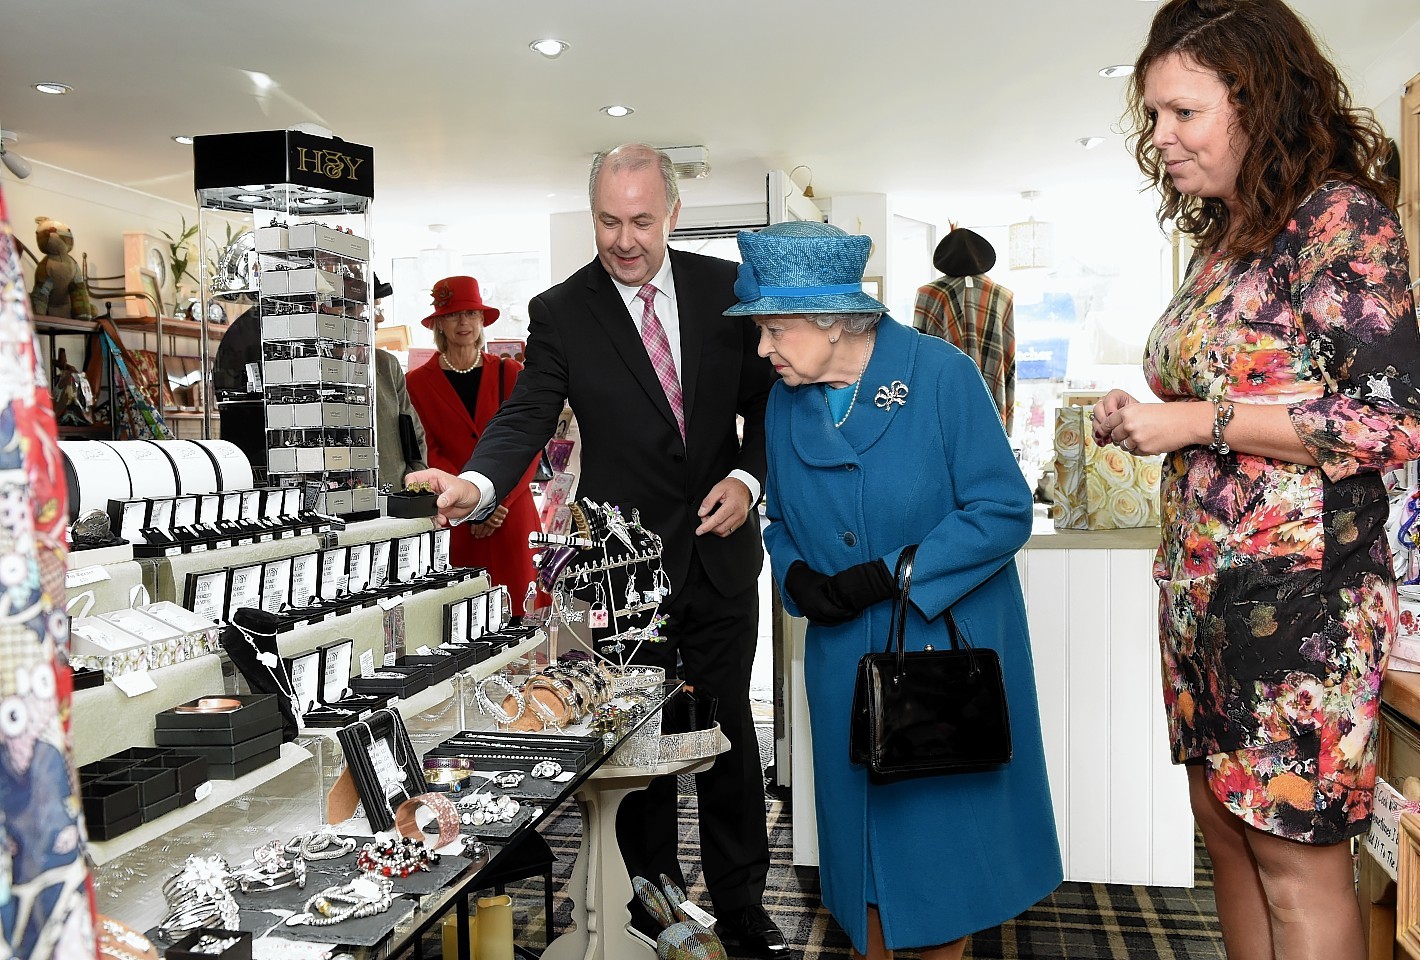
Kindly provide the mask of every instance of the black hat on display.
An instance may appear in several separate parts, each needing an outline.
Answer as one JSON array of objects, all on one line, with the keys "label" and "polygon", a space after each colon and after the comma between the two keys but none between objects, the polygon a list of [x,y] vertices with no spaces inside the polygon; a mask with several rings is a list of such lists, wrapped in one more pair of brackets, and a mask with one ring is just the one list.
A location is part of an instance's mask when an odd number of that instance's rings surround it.
[{"label": "black hat on display", "polygon": [[970,229],[954,227],[939,243],[934,252],[933,263],[938,270],[950,277],[965,277],[986,274],[996,263],[996,252],[988,241]]},{"label": "black hat on display", "polygon": [[393,289],[392,284],[381,281],[377,274],[374,274],[374,287],[373,300],[381,300],[391,297],[393,293]]}]

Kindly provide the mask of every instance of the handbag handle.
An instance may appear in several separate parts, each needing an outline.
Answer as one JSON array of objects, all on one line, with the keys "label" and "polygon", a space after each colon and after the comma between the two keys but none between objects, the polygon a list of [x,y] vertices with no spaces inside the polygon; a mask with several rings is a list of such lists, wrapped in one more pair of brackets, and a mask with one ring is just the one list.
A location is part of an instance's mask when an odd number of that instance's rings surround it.
[{"label": "handbag handle", "polygon": [[[898,597],[893,607],[885,653],[892,653],[895,644],[896,650],[896,675],[901,676],[904,671],[905,655],[905,628],[915,556],[919,545],[913,544],[902,548],[896,565],[895,578],[898,585]],[[947,628],[952,650],[973,650],[971,644],[963,638],[949,607],[943,615]],[[977,667],[972,657],[973,673]]]}]

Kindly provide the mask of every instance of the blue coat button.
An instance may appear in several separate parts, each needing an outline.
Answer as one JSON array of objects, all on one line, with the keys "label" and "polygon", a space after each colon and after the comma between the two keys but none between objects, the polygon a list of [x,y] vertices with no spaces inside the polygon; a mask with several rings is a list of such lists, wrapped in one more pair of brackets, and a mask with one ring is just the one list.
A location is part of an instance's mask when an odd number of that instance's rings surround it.
[{"label": "blue coat button", "polygon": [[856,544],[857,540],[855,535],[852,531],[848,531],[843,534],[842,540],[847,546],[852,547]]}]

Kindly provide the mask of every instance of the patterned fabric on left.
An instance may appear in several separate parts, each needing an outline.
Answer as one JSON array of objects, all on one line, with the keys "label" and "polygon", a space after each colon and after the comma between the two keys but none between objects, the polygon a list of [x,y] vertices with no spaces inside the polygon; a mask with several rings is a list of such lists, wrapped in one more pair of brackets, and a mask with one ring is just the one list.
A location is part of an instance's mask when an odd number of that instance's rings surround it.
[{"label": "patterned fabric on left", "polygon": [[73,678],[65,660],[68,642],[64,599],[66,488],[46,376],[39,362],[20,265],[0,193],[0,956],[41,960],[95,957],[96,949],[91,878],[82,853],[85,838],[69,740],[69,714]]}]

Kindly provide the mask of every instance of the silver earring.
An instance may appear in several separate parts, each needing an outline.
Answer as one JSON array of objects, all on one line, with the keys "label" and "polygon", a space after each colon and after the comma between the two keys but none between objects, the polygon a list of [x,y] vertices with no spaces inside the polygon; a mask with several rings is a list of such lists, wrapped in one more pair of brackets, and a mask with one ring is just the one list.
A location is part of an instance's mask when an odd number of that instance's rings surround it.
[{"label": "silver earring", "polygon": [[828,341],[832,344],[836,344],[838,341],[838,336],[831,336]]}]

